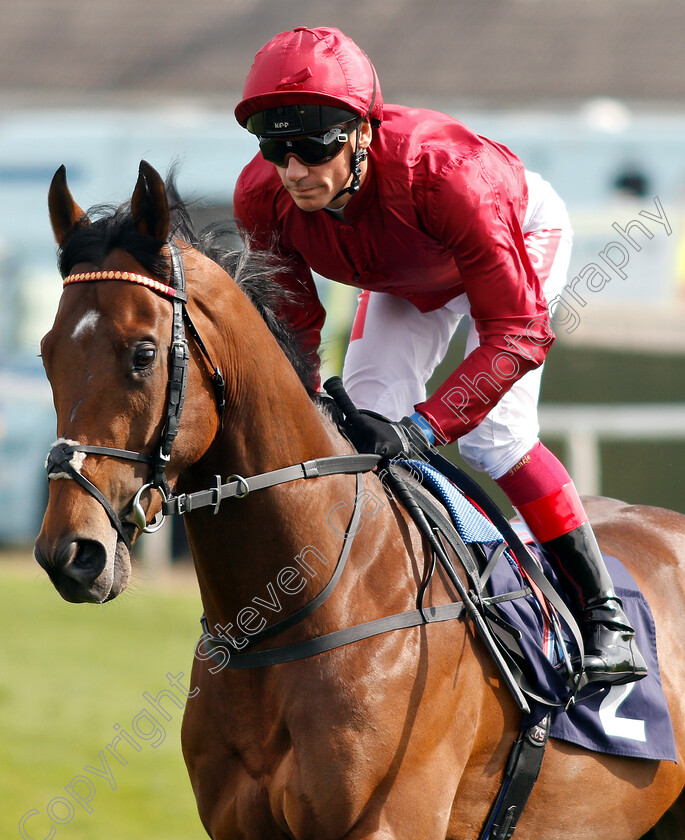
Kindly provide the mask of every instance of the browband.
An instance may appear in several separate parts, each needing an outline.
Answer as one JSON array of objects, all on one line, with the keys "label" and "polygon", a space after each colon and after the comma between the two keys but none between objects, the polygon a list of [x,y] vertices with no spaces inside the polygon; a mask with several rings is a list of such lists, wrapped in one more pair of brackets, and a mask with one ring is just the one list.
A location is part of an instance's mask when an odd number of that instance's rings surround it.
[{"label": "browband", "polygon": [[105,280],[120,280],[139,284],[169,298],[186,301],[187,297],[185,293],[152,278],[142,275],[130,272],[115,270],[99,271],[69,275],[63,279],[63,286],[81,282],[93,282]]}]

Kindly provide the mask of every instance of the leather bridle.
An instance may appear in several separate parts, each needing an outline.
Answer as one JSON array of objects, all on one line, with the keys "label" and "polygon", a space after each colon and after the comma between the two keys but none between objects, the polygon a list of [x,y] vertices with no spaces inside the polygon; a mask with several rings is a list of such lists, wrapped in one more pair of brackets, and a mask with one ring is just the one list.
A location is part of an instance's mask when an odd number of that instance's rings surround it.
[{"label": "leather bridle", "polygon": [[[166,476],[166,470],[179,426],[185,398],[189,360],[187,331],[211,368],[219,423],[219,431],[223,429],[225,406],[225,381],[219,369],[212,361],[208,351],[188,313],[184,265],[179,248],[173,240],[168,241],[171,258],[171,286],[149,277],[124,271],[99,271],[66,276],[64,286],[76,283],[116,280],[139,284],[171,300],[173,306],[172,339],[170,349],[170,368],[164,427],[159,443],[153,455],[127,450],[63,440],[54,443],[47,456],[46,467],[49,480],[68,476],[85,489],[102,505],[115,529],[126,546],[131,549],[132,543],[125,530],[125,523],[132,523],[142,532],[151,533],[159,529],[167,516],[188,513],[209,505],[216,514],[222,501],[229,498],[243,499],[251,492],[302,478],[307,479],[336,474],[357,474],[374,469],[380,458],[376,455],[362,454],[333,456],[315,459],[247,478],[232,474],[224,484],[219,475],[215,476],[215,484],[207,490],[188,494],[172,494]],[[122,520],[104,495],[73,463],[75,453],[93,454],[146,463],[150,468],[150,480],[139,489],[131,501],[129,514]],[[162,508],[153,521],[148,523],[141,501],[143,493],[156,489],[162,497]]]},{"label": "leather bridle", "polygon": [[120,271],[97,271],[64,277],[64,287],[76,283],[115,280],[139,284],[172,301],[173,310],[168,389],[166,401],[164,426],[159,444],[152,455],[116,448],[85,444],[59,439],[48,452],[46,467],[49,479],[68,476],[89,492],[104,508],[112,524],[127,547],[131,550],[131,542],[125,530],[124,523],[101,491],[73,465],[74,453],[95,454],[146,463],[150,468],[150,480],[137,491],[131,503],[130,520],[142,531],[148,533],[156,531],[163,523],[165,514],[161,511],[149,525],[141,501],[144,492],[157,489],[165,502],[172,496],[166,475],[166,470],[179,426],[185,399],[189,361],[189,351],[186,328],[211,369],[220,431],[223,427],[225,407],[225,382],[220,370],[213,362],[188,312],[184,264],[178,246],[171,238],[168,243],[171,260],[170,286],[143,275]]}]

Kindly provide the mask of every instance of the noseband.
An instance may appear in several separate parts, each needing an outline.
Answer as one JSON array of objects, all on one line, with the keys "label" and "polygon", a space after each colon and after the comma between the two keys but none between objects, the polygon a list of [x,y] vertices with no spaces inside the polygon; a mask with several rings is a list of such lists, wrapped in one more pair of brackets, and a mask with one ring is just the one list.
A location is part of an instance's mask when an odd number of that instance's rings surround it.
[{"label": "noseband", "polygon": [[117,532],[127,547],[131,550],[131,541],[125,531],[124,524],[100,490],[80,472],[73,462],[75,453],[95,454],[146,463],[150,466],[150,480],[139,489],[131,503],[132,522],[142,531],[148,533],[158,530],[164,522],[164,513],[160,512],[152,523],[148,524],[141,500],[144,492],[157,489],[165,502],[172,496],[165,473],[179,426],[185,398],[189,360],[189,352],[186,328],[211,369],[220,426],[222,430],[225,408],[225,383],[221,372],[214,364],[187,310],[187,299],[184,267],[179,248],[173,240],[168,241],[171,258],[171,286],[145,276],[123,271],[101,271],[70,275],[64,279],[64,287],[76,283],[115,280],[139,284],[171,300],[173,308],[172,335],[170,350],[170,370],[165,412],[165,422],[159,445],[153,455],[108,447],[83,444],[62,440],[56,442],[48,454],[46,465],[48,478],[70,477],[87,490],[103,507]]}]

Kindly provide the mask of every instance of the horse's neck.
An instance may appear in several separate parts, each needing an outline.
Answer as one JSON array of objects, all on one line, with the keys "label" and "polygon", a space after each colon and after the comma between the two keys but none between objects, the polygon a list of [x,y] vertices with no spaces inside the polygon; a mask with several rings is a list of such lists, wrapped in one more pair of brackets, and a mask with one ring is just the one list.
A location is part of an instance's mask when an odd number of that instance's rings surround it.
[{"label": "horse's neck", "polygon": [[345,451],[342,439],[324,419],[308,396],[295,371],[259,313],[227,274],[210,260],[191,250],[185,258],[194,282],[193,306],[199,309],[197,326],[212,337],[212,354],[223,373],[226,384],[225,428],[213,448],[213,459],[209,472],[218,465],[223,475],[237,473],[248,475],[264,472],[304,460]]},{"label": "horse's neck", "polygon": [[266,366],[263,375],[263,380],[258,385],[242,393],[234,409],[235,415],[227,421],[228,427],[221,443],[221,457],[224,464],[234,472],[253,474],[264,472],[310,459],[345,451],[344,443],[331,424],[327,422],[296,380],[296,376],[290,367],[279,372],[271,366]]},{"label": "horse's neck", "polygon": [[[226,500],[218,516],[187,523],[206,612],[211,622],[233,622],[238,612],[250,604],[255,596],[264,598],[277,581],[279,573],[307,548],[326,559],[316,577],[317,586],[329,578],[340,550],[340,535],[330,528],[329,510],[341,501],[351,509],[355,493],[355,477],[338,475],[310,480],[299,480],[251,494],[248,498]],[[192,484],[209,487],[215,474],[220,474],[225,482],[228,475],[253,476],[312,459],[351,451],[345,441],[311,401],[286,358],[261,321],[245,325],[245,334],[250,336],[250,344],[226,354],[225,360],[232,389],[226,416],[226,426],[212,450],[193,471]],[[300,595],[289,596],[288,605],[294,608],[310,598],[309,587]]]},{"label": "horse's neck", "polygon": [[[314,479],[302,479],[258,491],[245,498],[225,501],[220,515],[189,531],[205,608],[211,623],[235,623],[240,610],[253,607],[255,597],[281,603],[268,616],[282,618],[307,601],[323,587],[333,572],[341,549],[340,521],[334,531],[330,524],[331,513],[341,503],[351,512],[355,494],[355,476],[330,476]],[[302,403],[296,415],[273,412],[268,423],[264,422],[273,406],[258,400],[246,417],[261,417],[253,429],[244,429],[232,438],[220,468],[222,476],[237,474],[247,477],[334,453],[335,447],[322,419],[308,400]],[[308,582],[300,594],[280,591],[281,576],[287,568],[294,569],[301,582]],[[309,581],[301,570],[313,568],[314,572]]]}]

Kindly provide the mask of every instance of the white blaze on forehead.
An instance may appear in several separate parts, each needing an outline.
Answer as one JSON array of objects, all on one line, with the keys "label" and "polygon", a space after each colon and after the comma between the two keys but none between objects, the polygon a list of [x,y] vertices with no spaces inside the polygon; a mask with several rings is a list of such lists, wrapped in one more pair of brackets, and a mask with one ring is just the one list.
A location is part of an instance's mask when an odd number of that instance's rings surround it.
[{"label": "white blaze on forehead", "polygon": [[[76,472],[80,473],[87,453],[78,451],[72,453],[69,464]],[[65,444],[74,446],[79,445],[78,441],[63,438],[59,438],[54,442],[50,448],[50,453],[58,444]],[[72,477],[68,472],[57,472],[53,471],[47,475],[50,480],[61,479],[71,479]],[[47,469],[48,463],[48,459],[46,459],[45,468]]]},{"label": "white blaze on forehead", "polygon": [[72,334],[72,339],[76,339],[86,333],[94,332],[100,317],[100,313],[93,309],[91,309],[84,314],[77,324]]}]

